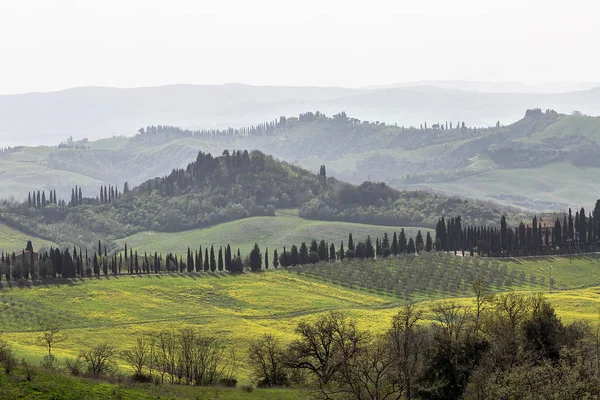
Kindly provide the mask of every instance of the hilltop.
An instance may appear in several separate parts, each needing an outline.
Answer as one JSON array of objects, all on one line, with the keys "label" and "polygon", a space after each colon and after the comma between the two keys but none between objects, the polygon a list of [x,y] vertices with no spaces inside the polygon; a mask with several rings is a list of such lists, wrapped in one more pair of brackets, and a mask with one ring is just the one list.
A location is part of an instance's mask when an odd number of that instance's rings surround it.
[{"label": "hilltop", "polygon": [[568,206],[590,206],[597,198],[598,152],[600,137],[600,118],[577,114],[567,115],[548,110],[533,109],[527,112],[523,118],[509,125],[498,123],[491,127],[477,127],[464,120],[424,122],[417,126],[385,124],[379,121],[361,121],[342,112],[329,117],[322,113],[305,113],[295,117],[284,117],[243,128],[186,130],[175,126],[163,125],[142,127],[133,138],[115,137],[94,141],[65,141],[59,147],[11,148],[0,153],[0,167],[3,172],[0,182],[0,197],[14,196],[18,200],[23,199],[29,190],[57,190],[59,197],[68,197],[74,185],[81,187],[85,196],[96,196],[100,184],[122,186],[126,181],[132,187],[154,177],[166,174],[173,168],[184,168],[195,159],[199,151],[215,154],[236,148],[255,149],[315,172],[324,163],[330,176],[355,184],[371,180],[384,182],[395,188],[445,192],[454,195],[484,199],[537,211],[563,210]]},{"label": "hilltop", "polygon": [[[365,182],[357,187],[328,176],[324,165],[318,174],[278,160],[259,151],[224,151],[221,156],[214,157],[209,153],[199,152],[195,160],[183,168],[178,168],[162,178],[153,178],[131,189],[125,186],[122,192],[117,188],[104,186],[97,197],[84,196],[81,191],[74,187],[70,201],[45,200],[44,196],[21,202],[4,202],[0,207],[2,221],[12,227],[27,233],[49,239],[61,245],[91,246],[99,239],[108,242],[109,250],[114,250],[111,241],[145,231],[179,232],[201,228],[249,217],[274,216],[277,209],[300,208],[299,217],[315,220],[353,222],[391,226],[434,227],[441,213],[462,216],[465,223],[485,224],[499,221],[504,211],[489,204],[443,196],[432,193],[394,190],[384,183]],[[246,242],[256,241],[253,235]]]},{"label": "hilltop", "polygon": [[292,87],[256,86],[237,84],[215,85],[177,85],[123,89],[103,87],[83,87],[47,93],[32,93],[0,96],[0,146],[24,144],[51,144],[71,135],[78,139],[87,138],[94,140],[111,135],[133,135],[138,126],[164,124],[191,127],[237,127],[257,123],[279,115],[294,115],[306,110],[319,110],[330,115],[343,110],[359,119],[418,126],[423,121],[461,119],[478,126],[494,124],[497,120],[510,121],[517,119],[524,109],[533,107],[552,108],[564,113],[569,113],[574,110],[595,114],[600,107],[600,90],[587,90],[562,93],[492,93],[458,90],[452,84],[446,88],[439,82],[424,82],[416,86],[351,89],[335,87]]}]

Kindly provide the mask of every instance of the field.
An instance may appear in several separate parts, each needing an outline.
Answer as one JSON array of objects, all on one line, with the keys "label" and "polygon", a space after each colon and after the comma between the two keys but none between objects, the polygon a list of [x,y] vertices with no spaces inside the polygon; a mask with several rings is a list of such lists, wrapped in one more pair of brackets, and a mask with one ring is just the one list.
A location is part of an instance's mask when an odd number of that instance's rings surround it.
[{"label": "field", "polygon": [[[276,217],[255,217],[238,220],[210,227],[175,233],[149,232],[142,232],[116,241],[122,246],[126,243],[139,252],[147,251],[152,252],[184,254],[189,246],[196,248],[200,245],[204,247],[212,245],[219,246],[231,245],[234,250],[239,247],[243,254],[248,254],[254,243],[258,242],[262,249],[266,247],[270,248],[270,254],[276,248],[280,253],[284,245],[289,249],[294,244],[299,245],[303,240],[309,244],[312,239],[325,240],[330,243],[334,243],[337,249],[342,239],[347,246],[348,233],[352,233],[355,241],[364,240],[369,234],[374,242],[376,237],[381,238],[386,231],[390,237],[390,241],[394,230],[399,231],[398,227],[371,225],[352,223],[307,220],[298,217],[296,210],[281,210],[276,212]],[[421,229],[424,237],[429,228],[404,228],[407,236],[416,236],[418,230]]]},{"label": "field", "polygon": [[[197,326],[220,337],[225,341],[243,346],[246,341],[262,333],[270,332],[286,340],[293,338],[293,327],[303,318],[330,310],[344,310],[357,319],[361,325],[374,331],[384,331],[397,306],[416,301],[424,304],[452,297],[469,303],[471,294],[468,288],[454,292],[428,283],[423,290],[417,288],[413,297],[396,296],[393,291],[379,290],[355,283],[352,288],[330,282],[324,282],[318,274],[309,275],[292,270],[279,270],[260,273],[247,273],[240,276],[204,274],[197,275],[125,276],[78,280],[65,284],[52,283],[23,287],[9,286],[4,282],[0,294],[0,330],[14,345],[19,354],[31,359],[43,356],[43,349],[36,342],[37,319],[51,318],[60,322],[69,333],[69,341],[57,347],[57,353],[64,357],[75,357],[84,346],[109,340],[119,346],[127,347],[138,334],[168,329],[178,326]],[[589,319],[596,314],[600,299],[596,287],[600,285],[598,260],[580,257],[570,264],[566,258],[538,261],[518,261],[498,262],[499,266],[541,275],[548,262],[552,262],[555,287],[569,288],[552,294],[559,312],[571,320],[578,317]],[[549,291],[538,277],[536,284],[527,279],[521,284],[494,286],[495,290]],[[371,262],[376,269],[399,268],[407,263],[401,258]],[[332,269],[347,268],[339,264],[328,265]],[[459,256],[456,264],[464,262]],[[416,264],[418,270],[425,266]]]},{"label": "field", "polygon": [[[294,327],[301,321],[332,310],[343,311],[358,321],[359,326],[374,333],[384,332],[400,305],[417,302],[426,312],[426,318],[432,318],[429,309],[438,302],[452,298],[461,305],[473,306],[468,280],[480,276],[490,280],[494,291],[515,290],[526,293],[545,292],[564,321],[584,320],[593,323],[600,322],[600,259],[597,255],[574,257],[571,264],[568,258],[540,258],[493,260],[437,254],[424,255],[358,262],[329,264],[285,270],[272,270],[235,276],[224,274],[125,276],[83,279],[68,282],[16,286],[3,283],[0,292],[0,330],[3,338],[11,343],[18,356],[32,363],[38,363],[46,350],[40,345],[37,320],[49,318],[58,322],[66,333],[68,340],[55,346],[54,351],[60,361],[75,357],[83,350],[100,343],[109,342],[121,350],[128,348],[139,335],[188,327],[193,327],[216,336],[234,349],[240,362],[236,375],[241,385],[249,384],[250,379],[244,359],[248,341],[264,333],[271,333],[286,342],[294,339]],[[290,399],[306,398],[307,393],[298,389],[244,392],[240,389],[210,389],[159,387],[157,392],[148,386],[120,387],[106,384],[93,386],[91,382],[63,377],[51,379],[42,374],[37,378],[36,390],[51,394],[61,385],[78,388],[78,393],[87,393],[87,398],[105,398],[107,393],[124,398],[153,398],[151,393],[160,393],[161,398]],[[357,279],[351,286],[347,280],[356,276],[356,270],[404,272],[406,280],[422,269],[429,278],[424,285],[409,280],[415,289],[411,296],[397,295],[394,290],[381,289]],[[12,383],[0,390],[0,398],[9,389],[13,393],[29,393],[30,384]],[[553,294],[548,293],[550,265],[554,282]],[[507,281],[511,275],[518,276],[522,271],[524,280]],[[439,283],[456,281],[457,290]],[[325,270],[338,271],[332,275],[325,274]]]},{"label": "field", "polygon": [[28,240],[31,240],[36,250],[40,248],[48,248],[52,246],[56,246],[56,244],[44,239],[33,237],[10,227],[4,224],[0,223],[0,251],[9,252],[16,252],[24,249]]}]

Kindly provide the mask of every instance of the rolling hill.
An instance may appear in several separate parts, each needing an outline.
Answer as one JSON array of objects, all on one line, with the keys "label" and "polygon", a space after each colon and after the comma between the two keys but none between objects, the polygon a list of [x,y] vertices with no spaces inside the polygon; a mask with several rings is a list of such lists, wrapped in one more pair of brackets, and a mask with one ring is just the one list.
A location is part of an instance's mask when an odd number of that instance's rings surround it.
[{"label": "rolling hill", "polygon": [[61,147],[13,148],[0,153],[0,197],[23,199],[29,190],[57,189],[59,197],[68,197],[74,184],[82,188],[85,196],[95,197],[101,184],[122,185],[127,181],[131,187],[156,176],[163,176],[173,168],[183,168],[196,157],[199,150],[216,154],[236,148],[256,149],[313,171],[325,164],[329,175],[358,185],[366,180],[383,181],[396,188],[439,191],[463,197],[484,199],[537,211],[563,210],[568,206],[590,206],[598,196],[595,190],[597,185],[600,132],[600,118],[529,110],[523,118],[509,125],[484,128],[467,125],[462,129],[462,120],[440,120],[439,130],[437,123],[414,127],[361,121],[341,113],[331,117],[309,112],[296,117],[285,118],[258,125],[263,130],[255,134],[248,134],[241,130],[184,131],[164,125],[160,134],[138,135],[132,138],[116,137],[103,139],[95,142],[75,141]]},{"label": "rolling hill", "polygon": [[[499,221],[503,213],[511,212],[511,221],[516,221],[519,216],[514,210],[498,208],[490,204],[423,192],[397,191],[382,183],[365,182],[358,187],[327,176],[324,168],[319,175],[275,159],[260,152],[237,151],[217,157],[199,151],[195,160],[184,168],[176,169],[164,177],[151,179],[115,197],[113,187],[109,198],[105,186],[100,197],[75,196],[67,203],[37,203],[4,201],[0,206],[0,218],[6,224],[24,232],[30,232],[64,246],[94,247],[98,239],[102,240],[110,251],[117,250],[130,235],[139,244],[144,231],[164,232],[163,238],[181,248],[181,241],[168,239],[185,230],[191,240],[208,237],[201,231],[196,235],[188,231],[251,217],[274,216],[277,209],[298,208],[300,217],[315,221],[337,221],[333,223],[320,223],[326,237],[332,227],[341,226],[339,222],[385,225],[391,227],[434,227],[441,214],[462,215],[464,223],[485,224]],[[231,231],[237,231],[236,241],[243,246],[260,240],[260,230],[244,228],[244,223],[229,225]],[[279,244],[285,236],[284,231],[293,232],[292,225],[310,227],[299,219],[291,220],[279,217],[273,219],[279,226],[270,235],[279,235]],[[319,239],[320,229],[309,229],[298,236],[306,240],[314,238]],[[344,239],[349,231],[345,227],[343,232],[335,241]],[[196,246],[198,242],[184,243],[184,248]],[[363,232],[374,227],[354,226]],[[218,238],[222,227],[211,232]],[[245,231],[248,235],[244,240],[240,237]]]},{"label": "rolling hill", "polygon": [[[346,241],[348,234],[352,233],[355,238],[362,240],[369,235],[373,238],[382,237],[385,232],[391,234],[392,227],[386,226],[353,223],[308,220],[299,217],[296,210],[281,210],[276,212],[274,216],[252,217],[224,223],[209,227],[173,233],[146,231],[122,238],[116,241],[119,246],[123,247],[127,244],[142,252],[149,251],[157,251],[164,254],[171,250],[177,254],[185,254],[189,246],[197,244],[204,246],[220,246],[227,243],[234,249],[240,248],[242,254],[248,254],[256,241],[263,247],[280,250],[285,246],[289,248],[292,244],[298,245],[302,242],[309,242],[314,238],[322,239],[337,246],[340,240]],[[410,227],[404,229],[408,237],[415,237],[419,229],[424,236],[431,229]]]},{"label": "rolling hill", "polygon": [[317,109],[328,114],[333,114],[343,110],[360,119],[417,126],[424,121],[465,120],[471,125],[490,125],[499,120],[504,122],[516,120],[524,109],[533,107],[552,108],[564,113],[575,110],[596,115],[600,105],[600,89],[561,93],[492,93],[458,90],[452,84],[446,88],[430,86],[443,84],[434,82],[408,87],[365,88],[361,89],[308,87],[265,87],[234,84],[207,86],[184,85],[123,89],[100,87],[83,87],[55,92],[0,95],[0,142],[1,146],[52,144],[69,137],[97,139],[113,135],[133,135],[139,126],[155,124],[179,125],[189,128],[239,126],[258,123],[278,115],[293,115],[306,110]]}]

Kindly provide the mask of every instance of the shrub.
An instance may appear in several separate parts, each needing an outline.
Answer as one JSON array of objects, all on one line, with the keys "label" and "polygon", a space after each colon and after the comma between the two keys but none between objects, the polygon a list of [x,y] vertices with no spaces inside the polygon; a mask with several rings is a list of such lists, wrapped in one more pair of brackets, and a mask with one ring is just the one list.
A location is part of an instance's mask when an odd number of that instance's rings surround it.
[{"label": "shrub", "polygon": [[237,383],[237,379],[233,378],[223,378],[219,380],[219,385],[230,388],[236,387]]},{"label": "shrub", "polygon": [[12,371],[17,365],[17,360],[15,356],[11,346],[5,341],[0,339],[0,363],[4,365],[5,371],[9,375]]},{"label": "shrub", "polygon": [[84,365],[80,357],[79,357],[75,359],[67,359],[66,361],[66,365],[67,369],[72,376],[81,376]]}]

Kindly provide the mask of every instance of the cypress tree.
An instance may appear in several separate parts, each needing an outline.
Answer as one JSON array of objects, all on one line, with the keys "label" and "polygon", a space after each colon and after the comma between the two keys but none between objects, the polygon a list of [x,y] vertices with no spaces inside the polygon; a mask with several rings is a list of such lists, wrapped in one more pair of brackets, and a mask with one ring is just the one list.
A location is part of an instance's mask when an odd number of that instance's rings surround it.
[{"label": "cypress tree", "polygon": [[373,245],[371,240],[370,235],[367,235],[367,238],[365,242],[365,258],[374,258],[375,254],[375,249],[374,251]]},{"label": "cypress tree", "polygon": [[402,254],[406,252],[407,250],[407,239],[403,228],[402,228],[398,237],[398,246],[399,254]]},{"label": "cypress tree", "polygon": [[249,255],[250,267],[252,271],[257,271],[261,270],[262,264],[262,256],[258,243],[255,243],[255,244]]},{"label": "cypress tree", "polygon": [[194,270],[194,260],[191,251],[191,250],[188,246],[187,255],[187,271],[188,273],[192,273]]},{"label": "cypress tree", "polygon": [[98,262],[97,253],[94,253],[93,260],[93,269],[94,275],[98,276],[100,273],[100,268]]},{"label": "cypress tree", "polygon": [[226,246],[225,255],[225,268],[226,270],[231,272],[232,268],[232,259],[231,248],[229,244]]},{"label": "cypress tree", "polygon": [[198,260],[196,263],[196,272],[198,273],[202,272],[203,268],[204,268],[203,261],[203,253],[201,245],[199,247],[198,256]]},{"label": "cypress tree", "polygon": [[415,244],[412,237],[411,237],[408,242],[407,247],[407,252],[408,254],[412,254],[416,252],[415,245]]},{"label": "cypress tree", "polygon": [[268,251],[268,247],[266,247],[265,251],[265,255],[264,259],[265,269],[268,269],[269,267],[269,260]]},{"label": "cypress tree", "polygon": [[220,246],[218,254],[218,271],[221,272],[223,271],[224,267],[224,262],[223,255],[222,246]]},{"label": "cypress tree", "polygon": [[432,251],[433,247],[432,236],[431,238],[430,232],[427,232],[426,239],[425,250],[428,252]]},{"label": "cypress tree", "polygon": [[329,258],[328,253],[328,247],[325,241],[323,240],[322,239],[319,243],[318,248],[317,254],[318,254],[321,261],[328,261]]},{"label": "cypress tree", "polygon": [[299,249],[299,257],[298,262],[300,265],[304,265],[308,263],[309,255],[309,251],[307,246],[305,242],[302,242]]},{"label": "cypress tree", "polygon": [[574,239],[574,223],[571,208],[569,208],[568,217],[568,238],[572,240]]},{"label": "cypress tree", "polygon": [[349,233],[348,242],[348,249],[354,251],[355,249],[353,241],[352,233]]},{"label": "cypress tree", "polygon": [[279,261],[278,252],[276,248],[273,252],[273,262],[272,260],[273,266],[276,270],[277,269],[279,265]]},{"label": "cypress tree", "polygon": [[419,229],[415,240],[415,245],[416,251],[417,253],[421,252],[424,248],[424,241],[420,230]]},{"label": "cypress tree", "polygon": [[336,254],[335,247],[333,243],[330,244],[329,253],[329,261],[334,262],[335,262],[336,258]]},{"label": "cypress tree", "polygon": [[391,251],[394,256],[396,256],[399,254],[399,250],[397,237],[397,233],[395,232],[394,231],[391,247]]},{"label": "cypress tree", "polygon": [[208,248],[205,248],[204,266],[204,272],[208,272],[210,268],[209,261],[209,259]]},{"label": "cypress tree", "polygon": [[383,237],[381,243],[380,243],[382,254],[385,254],[385,249],[390,250],[390,245],[389,238],[387,233],[386,231],[383,235]]},{"label": "cypress tree", "polygon": [[291,248],[289,257],[290,265],[295,266],[299,264],[299,254],[298,249],[296,245],[293,245]]},{"label": "cypress tree", "polygon": [[211,272],[215,272],[217,267],[216,262],[214,250],[214,246],[212,245],[211,244],[210,255],[210,268]]},{"label": "cypress tree", "polygon": [[345,257],[345,253],[344,248],[343,241],[341,241],[340,248],[338,254],[338,258],[342,263]]}]

